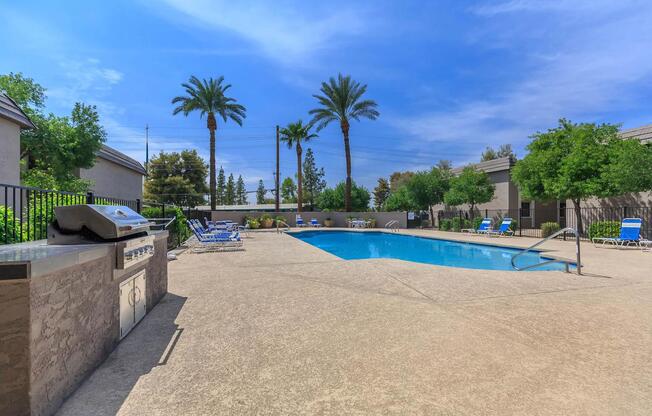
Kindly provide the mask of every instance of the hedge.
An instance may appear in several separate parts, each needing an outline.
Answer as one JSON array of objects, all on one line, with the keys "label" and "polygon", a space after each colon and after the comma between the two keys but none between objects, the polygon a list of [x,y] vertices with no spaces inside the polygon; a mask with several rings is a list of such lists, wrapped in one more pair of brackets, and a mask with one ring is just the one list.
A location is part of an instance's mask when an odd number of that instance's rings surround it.
[{"label": "hedge", "polygon": [[598,238],[614,238],[620,236],[620,222],[616,221],[598,221],[590,224],[588,231],[589,239]]}]

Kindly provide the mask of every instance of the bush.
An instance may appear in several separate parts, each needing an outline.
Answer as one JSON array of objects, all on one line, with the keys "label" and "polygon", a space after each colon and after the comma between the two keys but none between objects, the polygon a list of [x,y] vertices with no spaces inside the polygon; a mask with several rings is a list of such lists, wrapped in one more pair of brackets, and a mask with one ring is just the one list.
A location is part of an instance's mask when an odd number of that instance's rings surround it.
[{"label": "bush", "polygon": [[541,224],[542,237],[545,238],[553,234],[561,229],[560,225],[558,223],[554,222],[546,222]]},{"label": "bush", "polygon": [[472,228],[477,230],[482,222],[484,218],[482,217],[474,217],[472,221]]},{"label": "bush", "polygon": [[168,228],[171,237],[168,241],[169,245],[175,243],[174,247],[170,246],[169,248],[174,248],[180,245],[190,237],[190,231],[186,223],[187,219],[180,207],[166,207],[165,213],[165,217],[163,217],[162,209],[159,205],[153,207],[144,207],[141,211],[141,215],[147,218],[175,218],[175,220]]},{"label": "bush", "polygon": [[589,239],[596,238],[617,238],[620,234],[620,222],[616,221],[598,221],[590,224],[588,231],[589,235]]},{"label": "bush", "polygon": [[441,219],[439,223],[439,227],[440,231],[450,231],[452,227],[452,220],[450,219]]},{"label": "bush", "polygon": [[471,228],[472,224],[473,223],[469,220],[465,218],[456,217],[451,220],[452,222],[451,227],[452,225],[452,231],[458,232],[462,229],[466,229]]},{"label": "bush", "polygon": [[245,217],[245,224],[251,229],[256,229],[260,228],[260,223],[258,219],[251,217]]},{"label": "bush", "polygon": [[[9,244],[21,242],[26,240],[25,236],[21,227],[20,221],[18,218],[14,219],[14,211],[0,204],[0,245],[5,243]],[[7,216],[7,220],[5,224],[5,214]],[[5,232],[5,227],[6,229],[6,235]]]}]

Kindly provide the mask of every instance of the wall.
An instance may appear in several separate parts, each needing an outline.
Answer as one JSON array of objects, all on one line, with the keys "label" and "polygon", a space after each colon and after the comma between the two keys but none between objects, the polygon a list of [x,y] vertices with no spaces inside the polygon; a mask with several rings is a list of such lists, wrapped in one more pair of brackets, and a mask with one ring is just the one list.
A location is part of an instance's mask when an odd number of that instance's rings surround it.
[{"label": "wall", "polygon": [[[407,212],[353,212],[349,213],[341,212],[301,212],[304,223],[309,223],[313,217],[322,225],[326,218],[331,218],[335,223],[334,227],[347,227],[347,217],[352,217],[366,219],[376,218],[376,228],[383,228],[388,221],[397,220],[400,228],[407,228]],[[244,218],[248,216],[258,218],[264,213],[260,212],[222,211],[212,211],[211,220],[228,220],[242,224],[244,223]],[[283,213],[267,213],[273,217],[281,216],[286,218],[286,222],[291,226],[296,226],[296,213],[281,212]],[[198,218],[202,220],[208,213],[207,211],[203,212],[199,211]]]},{"label": "wall", "polygon": [[20,185],[20,167],[19,163],[20,155],[20,129],[18,125],[0,117],[0,183],[15,185]]},{"label": "wall", "polygon": [[137,172],[101,158],[97,158],[94,166],[89,169],[81,169],[79,173],[80,178],[94,181],[92,188],[93,192],[97,195],[131,200],[142,199],[143,191],[143,176]]}]

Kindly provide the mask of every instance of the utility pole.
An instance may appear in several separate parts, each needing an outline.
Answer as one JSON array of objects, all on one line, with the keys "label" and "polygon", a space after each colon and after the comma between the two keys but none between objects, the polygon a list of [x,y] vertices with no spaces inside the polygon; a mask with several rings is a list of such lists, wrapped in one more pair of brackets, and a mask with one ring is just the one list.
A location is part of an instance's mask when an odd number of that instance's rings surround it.
[{"label": "utility pole", "polygon": [[145,128],[146,140],[146,146],[145,153],[146,151],[145,167],[146,175],[148,175],[149,174],[148,169],[149,158],[148,139],[148,134],[149,128],[147,123]]},{"label": "utility pole", "polygon": [[280,166],[280,161],[279,163],[280,155],[280,136],[279,127],[277,124],[276,129],[276,164],[275,187],[275,211],[280,213],[280,195],[279,188]]}]

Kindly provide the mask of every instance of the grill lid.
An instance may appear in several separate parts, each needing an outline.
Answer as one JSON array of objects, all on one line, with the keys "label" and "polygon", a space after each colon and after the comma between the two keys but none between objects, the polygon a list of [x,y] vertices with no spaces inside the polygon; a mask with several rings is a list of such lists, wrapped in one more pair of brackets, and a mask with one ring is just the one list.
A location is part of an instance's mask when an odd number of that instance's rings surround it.
[{"label": "grill lid", "polygon": [[114,239],[148,231],[150,228],[150,222],[145,218],[130,208],[125,206],[119,206],[86,204],[84,205],[75,205],[55,207],[55,214],[58,226],[61,231],[69,233],[80,233],[85,228],[93,232],[99,237],[103,239]]}]

